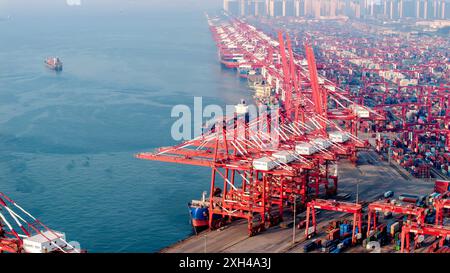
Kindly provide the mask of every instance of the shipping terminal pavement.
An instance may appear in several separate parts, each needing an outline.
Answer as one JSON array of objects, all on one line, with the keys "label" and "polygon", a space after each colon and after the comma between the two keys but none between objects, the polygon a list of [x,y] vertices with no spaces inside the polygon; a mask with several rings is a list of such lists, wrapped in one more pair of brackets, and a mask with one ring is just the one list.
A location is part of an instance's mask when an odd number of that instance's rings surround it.
[{"label": "shipping terminal pavement", "polygon": [[[331,220],[344,219],[351,219],[351,215],[337,212],[321,211],[317,216],[317,235],[309,240],[305,240],[304,229],[296,229],[295,242],[293,242],[293,224],[292,212],[290,218],[286,216],[283,223],[251,237],[247,236],[247,220],[239,220],[217,230],[203,232],[176,243],[161,250],[162,253],[289,253],[303,253],[303,246],[315,238],[325,239],[325,228]],[[380,159],[378,154],[373,151],[360,151],[357,166],[346,160],[339,161],[338,174],[339,180],[338,193],[348,193],[352,195],[345,202],[355,202],[358,194],[358,201],[374,201],[387,191],[394,191],[395,195],[405,194],[422,195],[431,193],[435,187],[433,181],[413,178],[407,171],[400,167]],[[368,252],[360,245],[346,249],[345,252]],[[392,247],[381,248],[381,252],[393,252]],[[304,218],[305,212],[298,214],[297,220],[299,216]]]}]

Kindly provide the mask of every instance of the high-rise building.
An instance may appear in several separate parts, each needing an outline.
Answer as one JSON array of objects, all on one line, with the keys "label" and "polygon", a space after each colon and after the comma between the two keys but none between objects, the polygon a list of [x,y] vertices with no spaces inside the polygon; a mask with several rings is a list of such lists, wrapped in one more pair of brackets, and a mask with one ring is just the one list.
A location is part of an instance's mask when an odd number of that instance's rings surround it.
[{"label": "high-rise building", "polygon": [[275,0],[269,0],[269,16],[273,16],[271,17],[275,16]]},{"label": "high-rise building", "polygon": [[447,2],[443,1],[441,3],[441,19],[445,19],[446,17],[446,3]]},{"label": "high-rise building", "polygon": [[223,9],[233,14],[243,16],[247,15],[262,16],[289,16],[315,18],[334,18],[337,16],[347,16],[351,18],[372,18],[376,17],[394,20],[408,18],[416,18],[421,20],[448,19],[450,0],[223,0]]},{"label": "high-rise building", "polygon": [[229,0],[223,0],[223,9],[228,12],[229,10]]},{"label": "high-rise building", "polygon": [[294,11],[295,9],[294,14],[297,17],[301,16],[300,15],[300,0],[295,0],[294,5]]},{"label": "high-rise building", "polygon": [[321,5],[322,0],[315,0],[317,1],[313,1],[313,5],[314,15],[315,18],[320,18],[321,14]]}]

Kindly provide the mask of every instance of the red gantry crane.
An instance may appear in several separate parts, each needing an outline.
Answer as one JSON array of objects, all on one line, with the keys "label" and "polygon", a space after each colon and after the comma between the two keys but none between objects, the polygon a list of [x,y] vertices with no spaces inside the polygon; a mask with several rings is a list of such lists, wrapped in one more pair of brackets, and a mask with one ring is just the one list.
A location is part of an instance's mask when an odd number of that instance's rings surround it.
[{"label": "red gantry crane", "polygon": [[357,226],[360,233],[362,230],[362,208],[361,204],[344,202],[340,202],[335,200],[330,200],[316,199],[307,203],[306,220],[306,225],[305,232],[306,238],[309,238],[310,233],[309,228],[309,223],[310,215],[312,215],[313,234],[315,234],[317,229],[316,214],[316,209],[332,211],[340,212],[345,213],[352,213],[353,215],[352,243],[355,243],[357,239],[356,232],[356,228]]},{"label": "red gantry crane", "polygon": [[49,228],[6,195],[0,192],[0,252],[17,253],[49,253],[53,252],[66,253],[79,253],[80,250],[66,241],[65,234]]},{"label": "red gantry crane", "polygon": [[425,208],[419,207],[413,204],[396,203],[392,203],[390,199],[386,199],[386,200],[374,202],[369,204],[368,209],[368,223],[367,236],[369,236],[372,229],[376,229],[377,226],[376,215],[377,212],[390,212],[396,214],[401,214],[409,216],[414,218],[410,219],[416,221],[420,225],[424,224],[425,218]]},{"label": "red gantry crane", "polygon": [[424,225],[420,225],[416,223],[405,223],[402,228],[401,237],[401,252],[407,252],[411,251],[410,242],[410,233],[415,233],[413,252],[416,247],[418,243],[418,235],[424,235],[435,236],[440,239],[439,246],[443,246],[445,239],[450,236],[450,227],[446,226],[438,226],[426,224]]},{"label": "red gantry crane", "polygon": [[435,224],[438,225],[443,225],[445,213],[445,209],[446,210],[450,209],[450,199],[448,199],[450,196],[450,192],[444,192],[446,193],[442,193],[439,197],[434,200],[435,214],[436,212],[435,220]]},{"label": "red gantry crane", "polygon": [[[210,167],[211,169],[211,181],[209,201],[209,228],[214,229],[235,218],[243,218],[248,220],[248,229],[249,235],[253,235],[259,231],[263,230],[281,219],[285,201],[291,199],[293,194],[302,196],[306,199],[308,170],[314,169],[314,162],[296,154],[291,150],[282,147],[266,150],[263,147],[269,144],[268,136],[263,132],[251,129],[259,120],[247,122],[243,119],[235,118],[215,126],[215,130],[179,145],[172,147],[160,149],[153,153],[139,153],[136,158]],[[244,123],[245,131],[238,134],[238,128],[241,128],[240,122]],[[223,124],[228,122],[235,123],[230,127]]]},{"label": "red gantry crane", "polygon": [[[312,49],[308,50],[309,73],[301,66],[298,58],[292,51],[289,36],[286,37],[287,47],[287,55],[284,38],[280,33],[278,42],[251,26],[237,19],[233,19],[219,26],[209,25],[217,44],[222,62],[226,62],[228,67],[239,67],[239,63],[260,69],[265,80],[275,91],[282,103],[280,111],[265,113],[252,120],[247,120],[237,113],[232,117],[215,119],[213,129],[193,139],[172,147],[161,148],[149,153],[140,153],[135,156],[140,159],[152,160],[202,166],[211,168],[210,196],[207,201],[209,214],[209,228],[214,229],[236,218],[242,218],[248,220],[248,232],[251,236],[282,219],[284,207],[296,199],[305,205],[309,197],[319,197],[321,185],[325,186],[325,194],[336,194],[338,177],[329,173],[329,163],[340,157],[350,156],[354,161],[356,157],[356,147],[364,147],[365,144],[349,131],[342,129],[334,122],[327,117],[327,98],[332,92],[335,100],[341,99],[346,97],[333,91],[324,92],[319,82]],[[274,147],[271,136],[278,138]],[[281,56],[281,62],[275,61],[275,56]],[[271,124],[276,121],[277,127]]]}]

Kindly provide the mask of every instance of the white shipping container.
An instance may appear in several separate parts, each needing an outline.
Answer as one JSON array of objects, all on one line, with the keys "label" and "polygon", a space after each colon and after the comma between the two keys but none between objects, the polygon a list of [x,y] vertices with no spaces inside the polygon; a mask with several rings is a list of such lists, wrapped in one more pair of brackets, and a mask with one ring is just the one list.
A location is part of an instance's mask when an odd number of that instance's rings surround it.
[{"label": "white shipping container", "polygon": [[339,143],[343,143],[347,141],[349,138],[348,134],[344,132],[336,131],[334,132],[330,132],[329,135],[329,139],[333,142]]},{"label": "white shipping container", "polygon": [[321,138],[317,138],[312,141],[314,144],[319,146],[320,148],[325,149],[329,148],[331,146],[331,142],[329,140]]},{"label": "white shipping container", "polygon": [[390,229],[390,233],[392,236],[401,229],[400,228],[399,222],[396,222],[392,224]]},{"label": "white shipping container", "polygon": [[370,116],[370,112],[364,108],[359,106],[356,106],[354,111],[357,116],[361,118],[369,118]]},{"label": "white shipping container", "polygon": [[409,81],[409,85],[418,85],[418,79],[410,79]]},{"label": "white shipping container", "polygon": [[335,91],[336,90],[335,86],[329,85],[325,85],[324,87],[329,90],[331,91]]},{"label": "white shipping container", "polygon": [[65,247],[66,244],[61,240],[59,238],[63,239],[65,242],[65,234],[60,232],[52,231],[54,232],[48,231],[42,231],[42,234],[37,234],[27,238],[23,238],[23,247],[25,252],[30,253],[46,253],[58,250],[58,246],[61,248]]},{"label": "white shipping container", "polygon": [[253,162],[253,168],[257,170],[266,171],[268,171],[274,169],[277,165],[275,161],[267,157],[262,157],[264,158],[255,159]]},{"label": "white shipping container", "polygon": [[238,115],[245,114],[249,112],[249,106],[245,104],[241,103],[235,106],[235,111]]},{"label": "white shipping container", "polygon": [[295,161],[295,156],[294,158],[293,152],[283,151],[278,151],[280,152],[273,153],[272,156],[276,158],[279,161],[286,164],[291,162],[294,161]]},{"label": "white shipping container", "polygon": [[312,145],[309,143],[303,142],[305,143],[300,143],[295,146],[295,150],[298,154],[303,155],[311,155],[317,152],[316,148]]},{"label": "white shipping container", "polygon": [[369,118],[370,116],[370,112],[368,110],[364,109],[359,109],[357,112],[358,117],[363,118]]},{"label": "white shipping container", "polygon": [[407,79],[402,79],[401,81],[400,79],[399,85],[402,86],[407,86],[409,84],[409,80]]}]

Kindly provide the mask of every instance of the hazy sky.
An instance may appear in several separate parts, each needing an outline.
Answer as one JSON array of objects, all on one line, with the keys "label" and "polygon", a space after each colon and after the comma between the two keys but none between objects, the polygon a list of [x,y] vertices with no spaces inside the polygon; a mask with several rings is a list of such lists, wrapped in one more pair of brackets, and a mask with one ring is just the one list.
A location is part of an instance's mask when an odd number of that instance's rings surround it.
[{"label": "hazy sky", "polygon": [[32,14],[36,15],[57,12],[61,13],[70,12],[68,13],[79,12],[85,14],[98,14],[122,11],[125,12],[134,11],[157,10],[163,9],[186,10],[212,9],[221,7],[221,0],[0,0],[0,14]]}]

